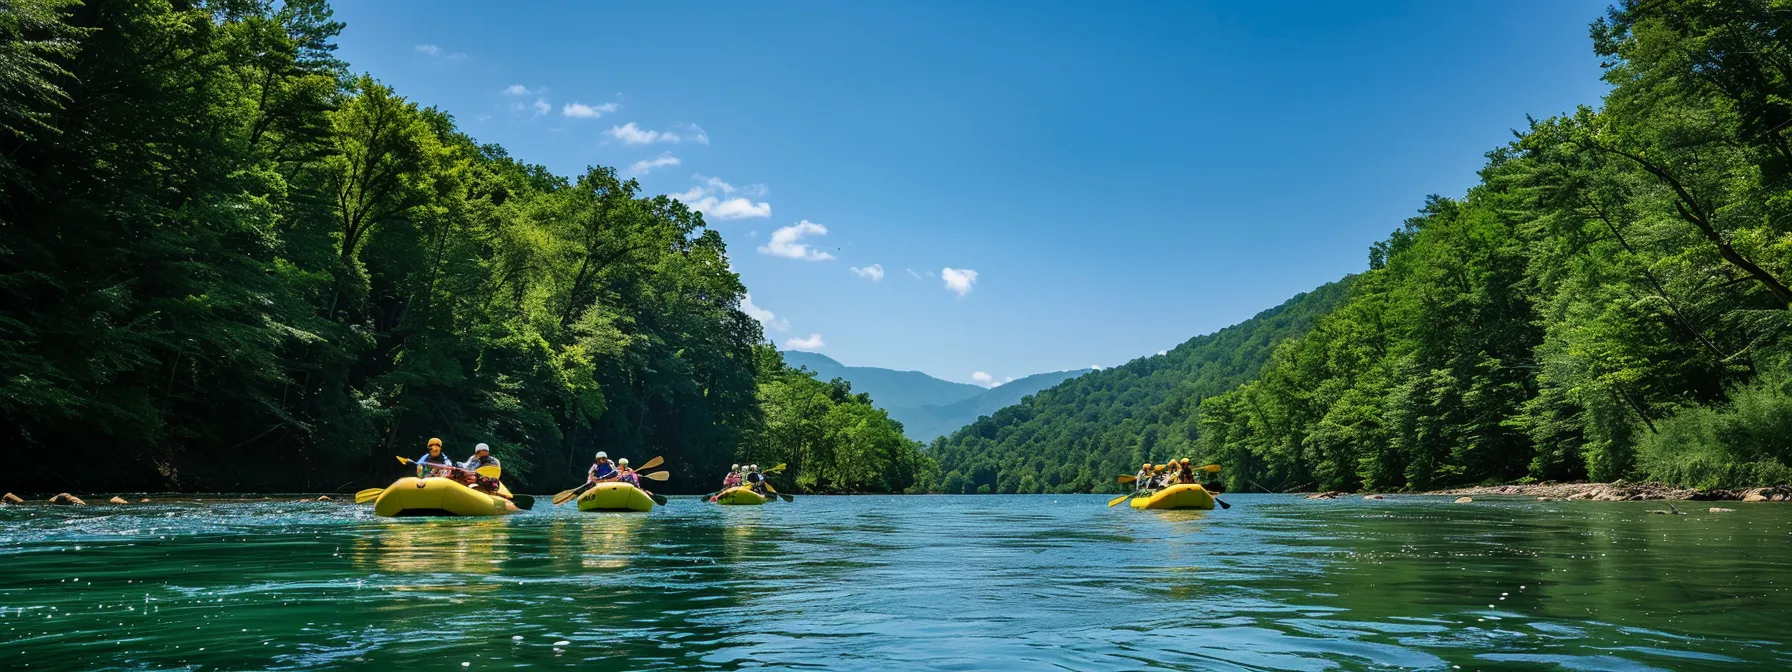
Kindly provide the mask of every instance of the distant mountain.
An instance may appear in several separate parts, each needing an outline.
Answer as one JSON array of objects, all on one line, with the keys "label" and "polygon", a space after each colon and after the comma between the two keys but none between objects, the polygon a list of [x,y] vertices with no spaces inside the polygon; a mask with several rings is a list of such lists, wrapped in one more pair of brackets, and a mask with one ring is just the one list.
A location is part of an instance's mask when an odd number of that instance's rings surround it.
[{"label": "distant mountain", "polygon": [[804,367],[817,372],[817,378],[824,381],[839,377],[851,382],[854,392],[868,393],[879,407],[886,409],[950,404],[982,394],[986,390],[979,386],[942,380],[917,371],[902,371],[873,367],[846,366],[824,355],[798,351],[783,351],[785,363],[793,367]]},{"label": "distant mountain", "polygon": [[817,378],[823,381],[838,377],[850,382],[854,391],[869,394],[875,404],[904,425],[904,434],[915,440],[928,441],[948,434],[1004,407],[1017,403],[1028,396],[1084,373],[1089,369],[1034,374],[990,389],[942,380],[917,371],[903,371],[874,367],[846,366],[824,355],[798,351],[783,351],[782,355],[789,366],[807,368],[817,373]]},{"label": "distant mountain", "polygon": [[947,435],[1000,409],[1021,402],[1024,398],[1091,371],[1091,369],[1076,370],[1042,373],[1024,377],[987,390],[973,397],[949,404],[897,409],[888,409],[892,417],[903,423],[905,435],[913,439],[924,441]]}]

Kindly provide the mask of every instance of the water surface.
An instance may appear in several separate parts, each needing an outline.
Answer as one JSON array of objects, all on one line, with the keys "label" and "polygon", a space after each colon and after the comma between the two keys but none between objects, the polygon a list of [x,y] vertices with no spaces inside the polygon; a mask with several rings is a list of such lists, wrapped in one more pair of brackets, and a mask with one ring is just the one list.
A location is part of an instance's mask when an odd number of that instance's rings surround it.
[{"label": "water surface", "polygon": [[589,669],[863,669],[874,664],[894,669],[1499,670],[1707,670],[1792,668],[1792,505],[1725,504],[1738,512],[1717,514],[1684,503],[1685,516],[1650,515],[1659,503],[1537,502],[1513,499],[1454,504],[1447,498],[1316,501],[1274,495],[1233,495],[1231,510],[1158,512],[1104,507],[1107,496],[798,497],[794,504],[718,508],[686,497],[648,514],[586,514],[548,507],[501,519],[379,519],[365,506],[290,501],[0,507],[0,653],[10,669],[228,669],[585,667]]}]

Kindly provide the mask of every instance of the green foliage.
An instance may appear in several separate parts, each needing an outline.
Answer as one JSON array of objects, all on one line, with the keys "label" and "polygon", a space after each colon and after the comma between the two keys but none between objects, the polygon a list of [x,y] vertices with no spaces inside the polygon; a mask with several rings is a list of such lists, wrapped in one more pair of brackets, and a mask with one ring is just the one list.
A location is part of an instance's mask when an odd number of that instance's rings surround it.
[{"label": "green foliage", "polygon": [[[491,443],[515,488],[556,487],[578,477],[592,452],[667,458],[672,489],[697,490],[696,474],[717,473],[739,454],[759,449],[787,415],[759,408],[789,376],[759,379],[760,325],[738,309],[746,288],[728,267],[725,245],[697,214],[668,197],[649,197],[605,167],[565,180],[465,136],[447,114],[411,102],[368,75],[351,77],[330,44],[341,29],[324,0],[223,0],[201,3],[21,0],[0,11],[0,311],[0,455],[20,466],[7,487],[22,490],[180,488],[222,490],[336,489],[391,479],[393,454],[414,455],[435,435],[459,458],[477,441]],[[928,473],[893,423],[856,403],[833,403],[832,430],[851,465],[815,458],[802,474],[819,488],[909,489]]]},{"label": "green foliage", "polygon": [[757,350],[760,384],[758,394],[763,421],[747,438],[742,459],[765,468],[781,463],[787,465],[783,482],[791,483],[800,492],[924,492],[933,490],[937,472],[932,459],[922,452],[922,445],[903,436],[901,424],[891,421],[885,411],[874,405],[869,394],[852,392],[851,384],[839,377],[823,383],[810,370],[790,368],[780,354],[767,345]]},{"label": "green foliage", "polygon": [[[1490,153],[1481,184],[1460,199],[1430,198],[1419,215],[1370,250],[1370,268],[1350,285],[1349,296],[1313,326],[1280,343],[1254,380],[1174,371],[1177,383],[1224,383],[1202,402],[1163,409],[1160,397],[1096,384],[1124,376],[1086,376],[968,428],[937,449],[948,492],[1015,491],[1021,474],[1081,469],[1108,479],[1152,458],[1186,453],[1225,465],[1224,477],[1233,489],[1415,489],[1518,480],[1650,478],[1701,486],[1777,483],[1789,478],[1787,372],[1792,340],[1792,89],[1782,36],[1792,33],[1792,13],[1764,0],[1623,2],[1591,30],[1612,89],[1601,107],[1532,123],[1514,142]],[[1077,490],[1104,486],[1072,480]]]},{"label": "green foliage", "polygon": [[949,493],[1014,493],[1023,490],[1054,493],[1119,491],[1115,476],[1133,473],[1142,462],[1187,456],[1195,449],[1195,410],[1212,397],[1255,377],[1278,342],[1303,332],[1344,298],[1346,283],[1334,283],[1296,297],[1241,324],[1185,342],[1163,355],[1138,359],[1121,366],[1078,376],[987,416],[933,444],[931,450],[944,474],[940,490]]}]

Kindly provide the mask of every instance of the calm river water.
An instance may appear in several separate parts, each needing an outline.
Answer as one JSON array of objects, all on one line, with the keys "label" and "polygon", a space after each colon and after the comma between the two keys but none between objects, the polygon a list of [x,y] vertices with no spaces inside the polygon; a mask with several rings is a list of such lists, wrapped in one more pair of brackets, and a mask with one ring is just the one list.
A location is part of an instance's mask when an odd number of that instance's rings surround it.
[{"label": "calm river water", "polygon": [[1104,507],[1107,496],[798,497],[794,504],[723,508],[680,497],[648,514],[587,514],[547,505],[504,519],[378,519],[366,507],[342,503],[190,503],[0,508],[0,656],[7,669],[483,669],[525,667],[615,669],[1197,669],[1677,670],[1792,669],[1792,505],[1724,503],[1734,514],[1681,503],[1685,516],[1649,515],[1660,503],[1544,503],[1513,499],[1456,504],[1445,498],[1317,501],[1274,495],[1230,495],[1231,510],[1159,512]]}]

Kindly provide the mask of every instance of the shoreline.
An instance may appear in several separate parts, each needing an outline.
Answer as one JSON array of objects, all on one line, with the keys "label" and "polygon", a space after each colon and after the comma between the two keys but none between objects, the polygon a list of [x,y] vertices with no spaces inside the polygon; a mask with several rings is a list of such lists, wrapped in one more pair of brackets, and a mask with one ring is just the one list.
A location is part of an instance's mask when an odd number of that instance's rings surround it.
[{"label": "shoreline", "polygon": [[1509,496],[1534,498],[1541,501],[1652,501],[1657,500],[1775,502],[1792,501],[1792,485],[1735,489],[1708,489],[1690,488],[1657,483],[1632,483],[1617,481],[1606,483],[1587,482],[1490,485],[1460,487],[1418,492],[1377,493],[1373,492],[1348,493],[1333,491],[1306,494],[1306,499],[1331,499],[1354,495],[1377,500],[1386,496],[1415,495],[1474,497],[1479,496]]}]

